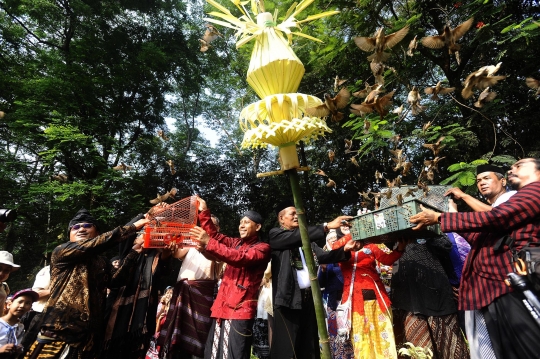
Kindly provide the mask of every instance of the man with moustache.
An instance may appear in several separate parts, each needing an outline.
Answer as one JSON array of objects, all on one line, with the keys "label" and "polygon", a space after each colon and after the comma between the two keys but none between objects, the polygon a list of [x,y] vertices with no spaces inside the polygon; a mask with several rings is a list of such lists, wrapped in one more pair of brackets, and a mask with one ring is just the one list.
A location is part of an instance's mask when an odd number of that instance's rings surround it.
[{"label": "man with moustache", "polygon": [[[114,278],[109,271],[110,265],[108,259],[100,254],[132,236],[147,223],[148,219],[140,219],[128,225],[117,227],[111,231],[101,234],[98,229],[96,219],[83,207],[68,224],[69,242],[59,245],[53,250],[51,258],[51,274],[50,295],[44,310],[40,334],[24,358],[32,359],[46,357],[52,359],[62,358],[73,359],[96,359],[102,342],[106,288]],[[137,256],[138,252],[134,249],[130,255]]]},{"label": "man with moustache", "polygon": [[[464,193],[458,188],[451,188],[444,195],[451,195],[456,200],[462,200],[475,211],[489,211],[508,200],[512,196],[518,192],[514,190],[507,191],[507,181],[501,168],[490,164],[477,166],[477,188],[489,206],[470,195]],[[458,300],[460,304],[460,309],[473,307],[467,304],[468,298],[474,295],[474,288],[489,286],[488,282],[492,280],[501,280],[505,273],[501,273],[501,277],[483,276],[475,272],[475,268],[487,268],[489,262],[493,261],[495,257],[508,255],[502,246],[482,246],[482,241],[474,241],[472,245],[470,257],[463,269]],[[464,310],[465,328],[466,335],[469,343],[471,359],[481,359],[487,357],[495,357],[493,346],[490,339],[482,310],[478,308]]]},{"label": "man with moustache", "polygon": [[507,273],[514,272],[514,263],[508,243],[500,241],[501,236],[508,234],[513,241],[513,250],[518,251],[529,243],[540,243],[540,159],[526,158],[516,162],[508,172],[508,182],[518,191],[510,199],[489,211],[458,213],[438,213],[426,209],[422,212],[411,217],[410,221],[417,224],[416,229],[439,222],[443,232],[459,232],[476,248],[484,247],[500,251],[494,255],[485,257],[486,261],[481,265],[473,264],[474,258],[472,250],[467,259],[466,267],[471,265],[473,273],[470,288],[463,290],[467,295],[460,299],[460,308],[467,310],[480,310],[483,314],[496,359],[536,358],[540,350],[540,332],[536,323],[522,303],[523,294],[515,291],[504,283]]}]

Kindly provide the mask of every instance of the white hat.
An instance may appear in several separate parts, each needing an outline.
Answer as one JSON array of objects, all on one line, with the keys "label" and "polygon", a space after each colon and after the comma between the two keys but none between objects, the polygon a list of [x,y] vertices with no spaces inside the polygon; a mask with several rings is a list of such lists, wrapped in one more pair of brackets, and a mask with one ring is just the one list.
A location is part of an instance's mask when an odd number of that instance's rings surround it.
[{"label": "white hat", "polygon": [[10,253],[6,251],[0,251],[0,263],[8,265],[12,267],[12,270],[10,271],[14,271],[20,268],[20,265],[14,264],[13,261],[13,255]]}]

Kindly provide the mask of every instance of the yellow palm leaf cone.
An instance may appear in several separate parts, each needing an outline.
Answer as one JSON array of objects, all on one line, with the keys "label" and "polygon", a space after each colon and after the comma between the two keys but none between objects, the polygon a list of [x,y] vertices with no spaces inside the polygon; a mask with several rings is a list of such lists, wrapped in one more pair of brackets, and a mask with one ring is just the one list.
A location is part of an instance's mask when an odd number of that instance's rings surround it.
[{"label": "yellow palm leaf cone", "polygon": [[303,65],[287,42],[280,33],[275,31],[272,15],[266,12],[257,15],[257,24],[264,27],[262,34],[256,37],[256,42],[253,50],[247,75],[247,80],[249,84],[255,91],[261,99],[273,94],[288,93],[296,93],[305,70]]}]

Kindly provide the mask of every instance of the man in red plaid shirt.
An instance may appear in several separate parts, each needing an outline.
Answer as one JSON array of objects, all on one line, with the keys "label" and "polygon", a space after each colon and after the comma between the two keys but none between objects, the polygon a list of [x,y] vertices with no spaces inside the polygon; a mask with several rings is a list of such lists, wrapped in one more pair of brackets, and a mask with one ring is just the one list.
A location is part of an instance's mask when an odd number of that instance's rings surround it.
[{"label": "man in red plaid shirt", "polygon": [[[514,272],[512,253],[507,243],[501,243],[499,239],[508,234],[513,241],[513,250],[518,251],[530,242],[540,244],[540,159],[526,158],[515,163],[508,172],[508,182],[519,191],[506,202],[487,212],[441,213],[426,210],[412,217],[410,222],[418,224],[415,229],[440,222],[443,232],[457,232],[464,235],[468,241],[473,244],[480,242],[482,246],[498,248],[502,255],[495,255],[487,262],[472,271],[477,275],[475,285],[466,293],[468,297],[460,299],[460,310],[480,309],[483,313],[496,358],[500,359],[537,358],[540,351],[540,329],[523,304],[523,294],[513,290],[504,283],[507,273]],[[468,258],[469,262],[475,258]]]}]

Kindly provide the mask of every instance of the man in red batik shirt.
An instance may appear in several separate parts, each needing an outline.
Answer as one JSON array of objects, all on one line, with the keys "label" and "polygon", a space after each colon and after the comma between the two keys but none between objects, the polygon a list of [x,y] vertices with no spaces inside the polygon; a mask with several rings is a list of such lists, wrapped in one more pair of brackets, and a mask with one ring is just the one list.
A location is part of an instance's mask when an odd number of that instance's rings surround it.
[{"label": "man in red batik shirt", "polygon": [[191,231],[192,238],[200,243],[200,250],[216,259],[227,264],[217,296],[211,309],[213,321],[205,348],[205,359],[215,359],[228,358],[249,359],[251,348],[253,322],[256,315],[258,293],[264,272],[270,259],[270,245],[259,240],[259,233],[263,220],[260,214],[254,211],[247,211],[240,221],[239,230],[240,238],[233,238],[217,232],[216,228],[212,221],[210,212],[207,208],[205,201],[199,198],[199,217],[200,227],[194,227]]}]

